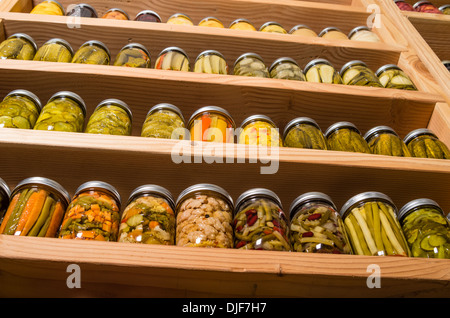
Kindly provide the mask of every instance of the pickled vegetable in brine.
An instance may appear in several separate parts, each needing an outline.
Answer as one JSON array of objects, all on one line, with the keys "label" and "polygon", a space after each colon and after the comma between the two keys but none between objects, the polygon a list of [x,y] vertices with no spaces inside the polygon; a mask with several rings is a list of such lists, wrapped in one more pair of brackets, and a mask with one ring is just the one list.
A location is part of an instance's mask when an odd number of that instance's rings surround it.
[{"label": "pickled vegetable in brine", "polygon": [[186,71],[186,72],[190,71],[190,62],[188,57],[186,53],[182,49],[174,47],[170,47],[163,50],[159,55],[155,63],[155,69],[165,70]]},{"label": "pickled vegetable in brine", "polygon": [[106,65],[110,65],[110,55],[109,51],[106,46],[102,43],[98,41],[88,41],[83,44],[75,53],[71,63],[89,64]]},{"label": "pickled vegetable in brine", "polygon": [[399,137],[395,131],[391,128],[386,126],[377,126],[368,131],[365,135],[364,138],[367,142],[370,149],[373,154],[374,154],[403,157],[411,157],[410,151],[405,144]]},{"label": "pickled vegetable in brine", "polygon": [[176,13],[170,17],[169,18],[166,23],[168,24],[187,25],[193,26],[194,25],[191,18],[185,14],[180,13]]},{"label": "pickled vegetable in brine", "polygon": [[284,27],[280,24],[276,22],[271,22],[273,21],[269,22],[268,22],[262,25],[259,30],[260,32],[277,33],[282,34],[286,34],[288,33]]},{"label": "pickled vegetable in brine", "polygon": [[416,129],[405,136],[404,141],[413,157],[423,158],[444,159],[450,159],[450,151],[446,144],[443,143],[431,130],[427,129]]},{"label": "pickled vegetable in brine", "polygon": [[35,6],[31,11],[30,14],[39,14],[52,15],[63,16],[65,15],[65,11],[63,7],[59,2],[52,0],[46,0],[48,1],[43,1]]},{"label": "pickled vegetable in brine", "polygon": [[90,118],[86,126],[85,133],[97,134],[118,135],[128,136],[131,135],[132,125],[132,114],[127,104],[120,100],[114,99],[108,99],[101,102],[96,108]]},{"label": "pickled vegetable in brine", "polygon": [[32,129],[34,126],[39,116],[41,109],[41,103],[38,97],[29,91],[23,90],[14,90],[7,95],[0,104],[0,128],[9,128]]},{"label": "pickled vegetable in brine", "polygon": [[296,35],[298,35],[310,37],[317,37],[318,35],[317,33],[307,26],[302,24],[294,26],[290,31],[289,34]]},{"label": "pickled vegetable in brine", "polygon": [[210,106],[199,108],[191,117],[187,125],[190,133],[191,140],[210,142],[234,143],[234,129],[236,128],[233,120],[228,112],[220,107]]},{"label": "pickled vegetable in brine", "polygon": [[348,85],[368,86],[373,87],[383,87],[380,82],[378,78],[372,70],[368,68],[368,67],[365,63],[361,61],[355,60],[356,61],[351,61],[345,64],[342,68],[340,72],[343,84]]},{"label": "pickled vegetable in brine", "polygon": [[6,182],[2,179],[0,177],[0,227],[2,222],[2,221],[5,216],[5,214],[10,203],[10,199],[11,193],[10,189]]},{"label": "pickled vegetable in brine", "polygon": [[228,66],[225,59],[221,53],[217,51],[212,50],[208,50],[199,54],[196,60],[194,67],[194,72],[198,73],[219,74],[228,74]]},{"label": "pickled vegetable in brine", "polygon": [[129,17],[127,13],[123,10],[119,8],[114,8],[107,10],[102,17],[104,19],[123,20],[129,20]]},{"label": "pickled vegetable in brine", "polygon": [[38,50],[37,46],[34,41],[31,37],[25,34],[21,33],[17,33],[12,35],[5,40],[0,43],[0,59],[6,59],[29,60],[33,60],[37,50]]},{"label": "pickled vegetable in brine", "polygon": [[301,69],[295,60],[290,58],[284,57],[275,60],[269,69],[270,77],[272,78],[292,80],[307,81]]},{"label": "pickled vegetable in brine", "polygon": [[116,66],[132,67],[141,68],[151,68],[151,61],[150,54],[146,48],[142,45],[137,43],[132,43],[126,45],[121,49],[116,58],[113,65]]},{"label": "pickled vegetable in brine", "polygon": [[283,135],[284,136],[283,145],[286,147],[327,150],[328,148],[326,139],[317,123],[313,120],[309,118],[305,117],[300,117],[293,120],[286,125]]},{"label": "pickled vegetable in brine", "polygon": [[163,103],[151,108],[147,115],[144,123],[142,127],[141,136],[146,137],[170,139],[174,139],[183,140],[185,137],[185,123],[184,118],[179,108],[171,104]]},{"label": "pickled vegetable in brine", "polygon": [[256,29],[252,23],[249,20],[245,19],[237,19],[231,23],[229,27],[229,29],[238,30],[252,31],[256,31]]},{"label": "pickled vegetable in brine", "polygon": [[345,151],[350,152],[365,153],[370,154],[371,152],[369,147],[366,141],[361,134],[357,128],[352,123],[344,122],[341,122],[331,125],[324,134],[327,139],[328,149],[336,151]]},{"label": "pickled vegetable in brine", "polygon": [[64,40],[60,39],[52,39],[43,44],[39,49],[34,57],[35,62],[36,61],[59,62],[70,63],[73,57],[73,52],[72,48],[69,43]]},{"label": "pickled vegetable in brine", "polygon": [[402,89],[407,90],[418,90],[408,75],[396,65],[392,64],[388,64],[379,68],[376,73],[382,86],[386,88]]},{"label": "pickled vegetable in brine", "polygon": [[324,59],[316,59],[311,61],[305,66],[304,71],[306,81],[311,82],[321,83],[338,84],[342,84],[342,79],[337,71],[330,62]]},{"label": "pickled vegetable in brine", "polygon": [[270,76],[269,72],[261,57],[257,54],[253,53],[247,53],[242,55],[236,60],[233,71],[234,75],[257,77],[269,78]]},{"label": "pickled vegetable in brine", "polygon": [[283,144],[278,129],[273,121],[269,117],[262,115],[255,115],[249,117],[242,122],[241,126],[242,130],[239,135],[238,142],[239,144],[256,145],[271,147],[281,147]]},{"label": "pickled vegetable in brine", "polygon": [[218,19],[214,17],[206,17],[199,22],[198,26],[209,27],[225,28],[222,22]]}]

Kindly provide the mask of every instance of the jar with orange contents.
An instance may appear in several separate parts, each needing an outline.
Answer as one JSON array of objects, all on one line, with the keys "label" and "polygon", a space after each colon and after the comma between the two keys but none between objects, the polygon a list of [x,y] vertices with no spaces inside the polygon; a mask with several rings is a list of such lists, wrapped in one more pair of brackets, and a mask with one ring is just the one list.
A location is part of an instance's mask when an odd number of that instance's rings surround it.
[{"label": "jar with orange contents", "polygon": [[193,113],[187,125],[190,133],[191,140],[198,141],[214,142],[233,143],[234,141],[234,131],[236,127],[233,119],[229,113],[223,108],[215,106],[205,106]]}]

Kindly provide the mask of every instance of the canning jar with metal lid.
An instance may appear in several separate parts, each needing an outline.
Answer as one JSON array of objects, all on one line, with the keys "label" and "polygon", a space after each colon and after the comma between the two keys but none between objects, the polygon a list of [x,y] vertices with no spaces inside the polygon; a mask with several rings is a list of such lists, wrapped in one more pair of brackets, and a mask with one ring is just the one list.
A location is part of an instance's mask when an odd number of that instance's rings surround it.
[{"label": "canning jar with metal lid", "polygon": [[450,224],[446,218],[444,212],[437,202],[433,200],[425,198],[419,198],[411,201],[405,204],[398,212],[398,219],[401,225],[402,229],[411,251],[411,256],[416,257],[450,259]]},{"label": "canning jar with metal lid", "polygon": [[141,11],[135,16],[134,21],[153,22],[157,23],[161,23],[161,17],[155,11],[149,10],[145,10]]},{"label": "canning jar with metal lid", "polygon": [[282,34],[286,34],[288,33],[284,27],[279,23],[274,21],[270,21],[265,23],[259,28],[260,33],[261,32],[276,33]]},{"label": "canning jar with metal lid", "polygon": [[410,152],[413,157],[425,158],[444,159],[450,159],[450,151],[447,145],[442,142],[435,134],[434,132],[429,129],[425,128],[420,128],[410,132],[405,136],[403,140]]},{"label": "canning jar with metal lid", "polygon": [[11,200],[6,213],[0,227],[0,234],[27,236],[50,237],[56,237],[59,228],[70,199],[68,192],[57,182],[48,178],[38,177],[32,177],[23,180],[17,184],[11,194]]},{"label": "canning jar with metal lid", "polygon": [[207,50],[200,53],[196,59],[194,66],[194,72],[198,73],[219,74],[228,74],[228,66],[224,57],[220,52],[213,50]]},{"label": "canning jar with metal lid", "polygon": [[241,123],[240,130],[238,137],[238,144],[255,145],[271,147],[282,147],[282,140],[280,136],[279,129],[270,117],[263,115],[257,114],[248,117]]},{"label": "canning jar with metal lid", "polygon": [[11,191],[9,187],[5,181],[1,178],[0,179],[0,226],[1,226],[10,202]]},{"label": "canning jar with metal lid", "polygon": [[175,203],[171,193],[165,188],[157,185],[147,184],[138,187],[131,192],[125,208],[122,214],[119,229],[118,242],[166,245],[175,245]]},{"label": "canning jar with metal lid", "polygon": [[132,114],[131,110],[127,104],[121,100],[112,98],[110,99],[106,99],[99,103],[90,117],[85,129],[85,133],[97,134],[118,135],[128,136],[131,135],[132,129]]},{"label": "canning jar with metal lid", "polygon": [[353,152],[371,154],[370,148],[358,129],[353,123],[342,121],[343,122],[338,122],[332,125],[325,131],[324,135],[327,139],[328,148],[331,150]]},{"label": "canning jar with metal lid", "polygon": [[28,60],[33,60],[34,57],[38,48],[33,38],[26,34],[22,33],[15,33],[0,43],[0,59],[5,59]]},{"label": "canning jar with metal lid", "polygon": [[254,188],[246,191],[239,196],[236,202],[235,209],[234,220],[233,220],[235,248],[243,249],[260,250],[291,251],[291,247],[289,237],[289,221],[283,210],[281,201],[277,195],[271,190],[263,188]]},{"label": "canning jar with metal lid", "polygon": [[80,4],[73,5],[68,7],[68,11],[67,16],[77,17],[98,18],[98,16],[97,12],[94,7],[88,4],[84,3],[80,3]]},{"label": "canning jar with metal lid", "polygon": [[168,47],[161,51],[155,63],[155,69],[165,70],[186,71],[186,72],[190,71],[190,63],[189,58],[186,52],[180,48],[176,47]]},{"label": "canning jar with metal lid", "polygon": [[336,27],[327,27],[320,32],[318,36],[325,39],[338,40],[348,40],[348,36],[340,29]]},{"label": "canning jar with metal lid", "polygon": [[63,6],[62,5],[62,4],[57,1],[53,0],[45,0],[47,1],[43,1],[35,6],[31,11],[30,14],[38,14],[65,16],[65,11]]},{"label": "canning jar with metal lid", "polygon": [[442,63],[447,69],[448,70],[450,71],[450,60],[443,60]]},{"label": "canning jar with metal lid", "polygon": [[256,31],[256,29],[252,22],[248,20],[243,18],[240,18],[235,20],[229,25],[229,29],[240,30],[252,31]]},{"label": "canning jar with metal lid", "polygon": [[78,94],[68,91],[62,91],[57,93],[56,93],[51,97],[43,108],[34,127],[35,130],[46,130],[72,132],[82,132],[83,130],[86,114],[86,106],[82,98]]},{"label": "canning jar with metal lid", "polygon": [[102,17],[104,19],[125,20],[130,20],[129,15],[123,10],[119,8],[112,8],[108,10],[107,10]]},{"label": "canning jar with metal lid", "polygon": [[169,17],[169,18],[166,23],[169,24],[188,25],[189,25],[193,26],[194,24],[191,18],[187,15],[183,13],[176,13]]},{"label": "canning jar with metal lid", "polygon": [[313,149],[327,150],[328,148],[326,139],[323,134],[317,122],[310,118],[306,117],[299,117],[290,121],[285,127],[283,134],[283,145],[287,147]]},{"label": "canning jar with metal lid", "polygon": [[410,78],[401,68],[394,64],[388,64],[379,68],[375,73],[383,87],[388,88],[400,89],[411,90],[418,90]]},{"label": "canning jar with metal lid", "polygon": [[404,0],[394,0],[394,1],[398,8],[402,11],[415,11],[412,5]]},{"label": "canning jar with metal lid", "polygon": [[318,34],[314,31],[308,26],[303,24],[301,24],[294,26],[289,32],[289,34],[295,35],[299,35],[311,37],[318,37]]},{"label": "canning jar with metal lid", "polygon": [[304,71],[306,81],[311,82],[321,83],[338,84],[342,84],[342,79],[339,73],[329,61],[325,59],[320,58],[312,60],[305,66]]},{"label": "canning jar with metal lid", "polygon": [[270,75],[266,66],[261,56],[255,53],[244,53],[235,60],[233,71],[234,75],[244,76],[257,77],[269,78]]},{"label": "canning jar with metal lid", "polygon": [[442,14],[442,12],[435,6],[429,1],[425,0],[421,0],[423,1],[419,1],[414,4],[413,7],[416,12],[431,13],[438,14]]},{"label": "canning jar with metal lid", "polygon": [[143,137],[148,137],[170,139],[182,140],[186,138],[185,127],[185,120],[181,111],[178,107],[168,103],[161,103],[152,107],[147,114],[142,128],[141,135]]},{"label": "canning jar with metal lid", "polygon": [[233,230],[232,226],[233,212],[233,200],[226,190],[217,185],[211,184],[203,183],[190,186],[181,192],[176,201],[176,246],[202,247],[219,248],[233,248]]},{"label": "canning jar with metal lid", "polygon": [[438,8],[442,13],[446,15],[450,15],[450,4],[446,4],[444,5],[443,5]]},{"label": "canning jar with metal lid", "polygon": [[373,87],[383,87],[378,78],[375,74],[367,65],[367,64],[362,61],[358,60],[354,60],[344,64],[340,71],[341,79],[342,77],[343,84],[348,85],[366,86]]},{"label": "canning jar with metal lid", "polygon": [[117,189],[108,183],[101,181],[88,181],[79,186],[74,195],[67,209],[59,231],[58,237],[64,239],[80,239],[85,240],[116,241],[119,227],[121,198]]},{"label": "canning jar with metal lid", "polygon": [[109,65],[111,58],[110,52],[106,45],[99,41],[95,40],[91,40],[82,44],[78,50],[76,51],[72,60],[72,63],[90,64],[105,65]]},{"label": "canning jar with metal lid", "polygon": [[408,148],[403,141],[398,135],[391,127],[385,126],[376,126],[365,133],[364,137],[372,153],[382,155],[404,157],[411,157],[411,154]]},{"label": "canning jar with metal lid", "polygon": [[36,61],[59,62],[70,63],[72,60],[74,52],[70,44],[66,41],[62,39],[58,38],[53,38],[44,43],[38,50],[35,55],[33,60]]},{"label": "canning jar with metal lid", "polygon": [[113,65],[116,66],[132,67],[141,68],[151,68],[151,57],[150,53],[145,46],[139,43],[129,43],[122,48],[117,55]]},{"label": "canning jar with metal lid", "polygon": [[360,255],[364,255],[383,256],[387,255],[410,256],[410,251],[407,243],[397,218],[397,209],[389,196],[379,192],[365,192],[354,196],[347,201],[342,207],[340,214],[344,222],[347,233],[355,254]]},{"label": "canning jar with metal lid", "polygon": [[372,42],[379,42],[381,41],[377,34],[372,31],[371,29],[366,26],[358,26],[350,31],[347,37],[351,40],[357,41]]},{"label": "canning jar with metal lid", "polygon": [[213,106],[206,106],[199,109],[192,114],[188,122],[187,127],[190,134],[190,139],[194,141],[217,142],[230,143],[234,143],[234,131],[236,127],[235,123],[230,113],[221,107]]},{"label": "canning jar with metal lid", "polygon": [[287,57],[283,57],[278,59],[273,62],[269,69],[270,77],[272,78],[292,80],[307,81],[301,69],[298,64],[294,59]]},{"label": "canning jar with metal lid", "polygon": [[203,19],[198,23],[198,26],[206,27],[210,27],[225,28],[224,25],[218,18],[210,16]]},{"label": "canning jar with metal lid", "polygon": [[9,92],[0,104],[0,128],[10,128],[33,129],[42,108],[41,100],[34,94],[27,90],[19,89]]}]

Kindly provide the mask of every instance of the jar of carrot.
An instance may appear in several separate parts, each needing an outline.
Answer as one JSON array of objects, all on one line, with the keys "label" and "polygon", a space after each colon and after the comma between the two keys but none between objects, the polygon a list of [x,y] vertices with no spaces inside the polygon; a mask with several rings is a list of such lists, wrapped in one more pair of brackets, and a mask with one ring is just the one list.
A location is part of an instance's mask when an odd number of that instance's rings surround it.
[{"label": "jar of carrot", "polygon": [[199,109],[192,114],[187,126],[190,133],[191,140],[198,141],[232,143],[234,142],[234,131],[236,127],[233,119],[229,113],[223,108],[215,106],[207,106]]}]

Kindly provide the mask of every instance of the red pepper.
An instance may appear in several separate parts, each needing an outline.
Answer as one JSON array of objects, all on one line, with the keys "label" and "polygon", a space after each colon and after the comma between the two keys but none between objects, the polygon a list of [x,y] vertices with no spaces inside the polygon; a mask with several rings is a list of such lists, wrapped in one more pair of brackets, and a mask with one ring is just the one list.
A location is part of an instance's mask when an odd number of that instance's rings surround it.
[{"label": "red pepper", "polygon": [[323,214],[317,213],[311,215],[306,219],[311,220],[315,220],[319,219],[322,215]]},{"label": "red pepper", "polygon": [[312,237],[314,235],[313,232],[309,231],[311,232],[304,232],[302,235],[302,237]]},{"label": "red pepper", "polygon": [[248,217],[250,214],[254,214],[257,213],[257,210],[255,209],[250,209],[245,212],[245,213]]},{"label": "red pepper", "polygon": [[247,241],[240,241],[240,242],[236,244],[235,248],[239,248],[247,244]]},{"label": "red pepper", "polygon": [[243,228],[243,226],[241,225],[237,227],[236,226],[236,231],[241,232]]},{"label": "red pepper", "polygon": [[256,221],[258,218],[257,214],[253,214],[253,215],[248,216],[247,221],[248,226],[252,226]]}]

